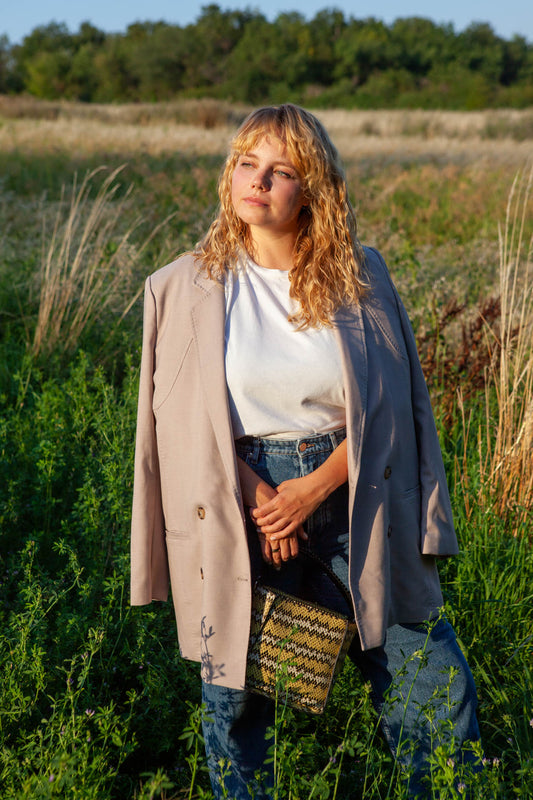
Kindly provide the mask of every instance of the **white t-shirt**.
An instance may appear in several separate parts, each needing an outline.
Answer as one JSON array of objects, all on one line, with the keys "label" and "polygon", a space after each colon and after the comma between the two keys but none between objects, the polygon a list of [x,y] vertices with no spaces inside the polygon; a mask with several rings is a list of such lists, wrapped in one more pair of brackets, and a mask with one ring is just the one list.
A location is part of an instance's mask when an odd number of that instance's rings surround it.
[{"label": "white t-shirt", "polygon": [[295,438],[315,433],[325,433],[345,425],[345,402],[340,352],[331,328],[297,330],[296,326],[288,321],[288,316],[296,310],[296,303],[289,296],[289,271],[260,267],[244,253],[238,261],[236,274],[228,270],[225,281],[226,309],[225,342],[225,367],[234,437],[253,435],[262,437]]}]

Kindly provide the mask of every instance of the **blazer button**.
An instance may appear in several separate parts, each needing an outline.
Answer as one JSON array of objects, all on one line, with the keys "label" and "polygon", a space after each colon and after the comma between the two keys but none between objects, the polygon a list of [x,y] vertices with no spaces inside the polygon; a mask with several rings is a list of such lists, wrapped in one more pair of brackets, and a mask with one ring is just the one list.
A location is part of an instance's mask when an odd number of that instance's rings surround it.
[{"label": "blazer button", "polygon": [[202,520],[205,518],[206,512],[205,513],[205,508],[201,506],[198,506],[197,509],[197,513],[198,517]]},{"label": "blazer button", "polygon": [[393,526],[389,525],[387,531],[387,537],[390,538],[391,538],[392,531],[392,527]]},{"label": "blazer button", "polygon": [[386,467],[384,471],[384,478],[387,479],[389,478],[392,472],[392,470],[390,466],[386,466]]}]

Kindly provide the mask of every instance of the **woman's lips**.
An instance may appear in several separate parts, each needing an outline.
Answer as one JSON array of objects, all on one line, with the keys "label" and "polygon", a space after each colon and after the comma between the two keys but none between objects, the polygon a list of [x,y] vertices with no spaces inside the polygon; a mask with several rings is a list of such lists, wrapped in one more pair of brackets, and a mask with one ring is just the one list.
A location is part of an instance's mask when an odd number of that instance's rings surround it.
[{"label": "woman's lips", "polygon": [[266,207],[268,205],[265,201],[260,198],[256,196],[251,196],[249,197],[245,197],[244,200],[246,203],[250,205]]}]

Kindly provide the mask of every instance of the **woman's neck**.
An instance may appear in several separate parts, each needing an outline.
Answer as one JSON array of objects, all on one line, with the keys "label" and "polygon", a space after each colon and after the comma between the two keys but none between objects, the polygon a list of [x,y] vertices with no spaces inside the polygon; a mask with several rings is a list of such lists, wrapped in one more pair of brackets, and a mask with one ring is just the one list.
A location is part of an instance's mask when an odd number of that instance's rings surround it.
[{"label": "woman's neck", "polygon": [[293,258],[295,239],[296,237],[292,234],[289,235],[285,234],[278,236],[259,237],[255,236],[252,239],[252,249],[250,253],[251,256],[257,264],[263,267],[272,269],[289,270],[293,267]]}]

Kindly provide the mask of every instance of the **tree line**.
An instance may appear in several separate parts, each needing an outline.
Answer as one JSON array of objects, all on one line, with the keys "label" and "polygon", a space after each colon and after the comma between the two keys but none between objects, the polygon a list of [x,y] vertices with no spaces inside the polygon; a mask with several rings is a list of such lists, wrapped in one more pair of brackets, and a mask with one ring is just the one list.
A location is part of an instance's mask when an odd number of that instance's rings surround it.
[{"label": "tree line", "polygon": [[272,22],[255,10],[223,10],[216,4],[205,6],[195,22],[185,26],[156,22],[135,22],[122,33],[107,33],[84,21],[75,34],[64,24],[54,22],[36,28],[18,44],[12,46],[6,36],[0,36],[0,93],[27,94],[46,99],[64,98],[89,102],[159,101],[187,97],[211,97],[250,104],[290,101],[318,107],[479,109],[489,107],[524,107],[533,105],[533,45],[519,34],[507,40],[497,35],[488,23],[474,23],[458,34],[452,24],[438,24],[420,17],[397,19],[391,26],[374,18],[356,19],[334,9],[320,11],[309,21],[299,12],[281,13]]}]

